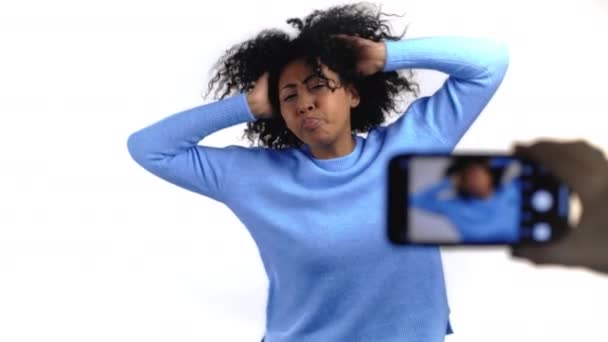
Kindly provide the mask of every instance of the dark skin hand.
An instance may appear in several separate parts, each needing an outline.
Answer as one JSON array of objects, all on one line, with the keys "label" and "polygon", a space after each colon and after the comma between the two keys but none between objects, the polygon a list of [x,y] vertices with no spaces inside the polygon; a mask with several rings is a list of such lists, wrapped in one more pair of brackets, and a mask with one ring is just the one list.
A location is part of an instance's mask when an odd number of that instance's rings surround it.
[{"label": "dark skin hand", "polygon": [[514,257],[523,258],[540,265],[552,265],[577,266],[603,273],[608,274],[608,161],[600,150],[583,141],[562,143],[547,141],[541,141],[528,146],[519,146],[515,149],[517,155],[539,162],[570,187],[580,198],[583,207],[583,211],[580,221],[576,227],[569,227],[567,235],[562,239],[546,245],[540,245],[512,246],[512,253]]}]

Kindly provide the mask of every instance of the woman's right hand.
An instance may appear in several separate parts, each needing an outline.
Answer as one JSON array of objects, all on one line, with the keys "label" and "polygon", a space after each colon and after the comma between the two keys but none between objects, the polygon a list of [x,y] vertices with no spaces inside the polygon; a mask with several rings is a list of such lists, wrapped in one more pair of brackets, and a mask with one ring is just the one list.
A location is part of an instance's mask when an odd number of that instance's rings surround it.
[{"label": "woman's right hand", "polygon": [[247,94],[247,99],[249,107],[254,116],[258,119],[269,118],[272,116],[272,107],[270,103],[269,97],[268,86],[268,72],[265,72],[255,83],[253,88]]}]

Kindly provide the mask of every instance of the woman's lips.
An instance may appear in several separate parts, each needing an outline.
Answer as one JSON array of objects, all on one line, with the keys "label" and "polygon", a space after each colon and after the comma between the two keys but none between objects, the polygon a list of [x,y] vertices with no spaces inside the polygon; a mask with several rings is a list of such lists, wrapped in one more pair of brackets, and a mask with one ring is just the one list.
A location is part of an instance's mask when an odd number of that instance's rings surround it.
[{"label": "woman's lips", "polygon": [[302,128],[308,130],[313,130],[320,126],[321,122],[321,120],[317,118],[305,118],[302,122]]}]

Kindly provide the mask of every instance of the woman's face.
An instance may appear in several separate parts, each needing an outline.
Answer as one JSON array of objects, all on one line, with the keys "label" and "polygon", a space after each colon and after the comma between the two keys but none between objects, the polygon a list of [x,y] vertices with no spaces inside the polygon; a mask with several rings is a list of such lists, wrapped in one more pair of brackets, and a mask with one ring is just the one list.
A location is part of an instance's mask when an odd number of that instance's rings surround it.
[{"label": "woman's face", "polygon": [[[281,114],[289,130],[307,145],[317,147],[325,147],[337,144],[344,139],[352,139],[350,115],[351,109],[359,105],[359,98],[357,92],[351,87],[341,86],[339,76],[325,65],[321,65],[322,74],[328,79],[321,78],[315,75],[313,68],[302,59],[298,59],[288,64],[283,70],[279,78],[278,91]],[[327,84],[336,89],[332,91]]]},{"label": "woman's face", "polygon": [[482,198],[486,198],[492,194],[493,192],[492,176],[485,166],[477,165],[471,165],[464,170],[462,174],[462,179],[461,188],[466,192],[477,197]]}]

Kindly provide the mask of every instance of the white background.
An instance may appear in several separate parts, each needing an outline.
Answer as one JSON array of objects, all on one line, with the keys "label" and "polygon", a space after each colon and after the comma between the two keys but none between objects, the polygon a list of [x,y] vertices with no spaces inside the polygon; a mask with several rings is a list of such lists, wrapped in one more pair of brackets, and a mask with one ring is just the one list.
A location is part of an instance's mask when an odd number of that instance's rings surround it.
[{"label": "white background", "polygon": [[[234,2],[113,0],[109,1],[3,1],[0,5],[0,341],[258,341],[263,332],[267,283],[256,247],[242,224],[221,204],[178,188],[147,173],[130,159],[126,147],[128,134],[167,115],[201,104],[210,66],[226,48],[267,27],[286,28],[285,19],[333,4],[327,0]],[[410,1],[384,1],[385,11],[407,13],[394,28],[410,23],[409,37],[450,34],[494,37],[508,42],[511,50],[511,68],[497,95],[457,148],[508,150],[515,141],[529,141],[538,137],[585,138],[606,149],[608,145],[606,124],[608,89],[604,83],[608,76],[608,4],[606,0],[530,1]],[[455,335],[448,337],[447,341],[608,341],[605,310],[608,305],[608,279],[582,270],[568,270],[557,267],[539,269],[508,257],[505,249],[463,250],[443,253]],[[204,143],[218,147],[238,142],[243,127],[238,126],[212,135]],[[435,72],[418,73],[425,94],[433,92],[443,78]]]}]

